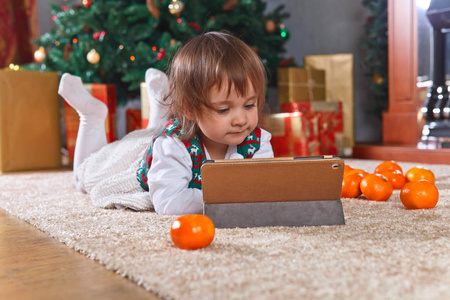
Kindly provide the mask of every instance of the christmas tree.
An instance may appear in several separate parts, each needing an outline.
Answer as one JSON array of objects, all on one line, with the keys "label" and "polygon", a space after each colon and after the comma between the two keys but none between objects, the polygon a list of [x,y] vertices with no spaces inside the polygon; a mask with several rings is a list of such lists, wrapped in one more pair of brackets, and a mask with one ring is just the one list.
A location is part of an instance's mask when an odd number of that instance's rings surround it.
[{"label": "christmas tree", "polygon": [[284,45],[288,38],[289,34],[282,21],[290,15],[283,11],[284,6],[280,5],[273,12],[265,13],[266,3],[260,0],[128,0],[83,0],[79,3],[63,5],[50,4],[52,18],[57,27],[54,31],[44,34],[35,42],[39,47],[35,54],[36,62],[24,67],[29,69],[67,72],[81,77],[84,82],[112,83],[116,85],[119,102],[123,103],[139,94],[139,85],[144,80],[145,72],[149,67],[165,70],[171,57],[184,42],[202,33],[210,31],[228,31],[241,38],[256,51],[271,74],[271,84],[275,83],[276,70],[283,59],[281,55],[285,52]]},{"label": "christmas tree", "polygon": [[361,47],[365,50],[366,55],[362,63],[363,71],[369,88],[371,104],[369,112],[381,118],[381,112],[388,108],[388,50],[387,27],[387,0],[363,0],[362,4],[370,10],[371,14],[366,20],[366,24],[364,26],[365,34],[361,42]]}]

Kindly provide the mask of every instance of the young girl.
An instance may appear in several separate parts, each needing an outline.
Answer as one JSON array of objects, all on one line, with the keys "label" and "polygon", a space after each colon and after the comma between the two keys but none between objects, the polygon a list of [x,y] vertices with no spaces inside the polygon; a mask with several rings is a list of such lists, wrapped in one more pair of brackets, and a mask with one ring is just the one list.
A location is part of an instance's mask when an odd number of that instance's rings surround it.
[{"label": "young girl", "polygon": [[258,127],[259,115],[265,103],[266,73],[261,61],[252,49],[239,39],[227,33],[210,32],[192,39],[174,56],[170,71],[170,80],[160,71],[150,68],[145,75],[150,103],[149,128],[130,133],[119,141],[106,145],[104,122],[107,112],[107,107],[84,90],[80,78],[67,74],[62,75],[59,92],[80,114],[80,125],[75,150],[74,171],[77,188],[88,193],[96,206],[108,208],[127,207],[137,210],[147,210],[153,208],[158,214],[175,214],[202,213],[203,208],[200,167],[206,159],[273,158],[270,142],[271,134]]}]

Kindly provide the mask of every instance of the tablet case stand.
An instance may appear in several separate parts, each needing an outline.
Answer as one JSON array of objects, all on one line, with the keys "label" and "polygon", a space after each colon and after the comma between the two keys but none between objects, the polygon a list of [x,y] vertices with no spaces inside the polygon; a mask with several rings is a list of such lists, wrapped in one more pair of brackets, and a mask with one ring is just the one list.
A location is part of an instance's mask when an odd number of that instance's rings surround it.
[{"label": "tablet case stand", "polygon": [[315,157],[233,160],[209,161],[201,167],[204,208],[204,214],[211,218],[217,228],[222,228],[272,226],[308,226],[331,225],[344,225],[345,221],[342,204],[340,198],[344,166],[343,159],[325,156],[323,157]]}]

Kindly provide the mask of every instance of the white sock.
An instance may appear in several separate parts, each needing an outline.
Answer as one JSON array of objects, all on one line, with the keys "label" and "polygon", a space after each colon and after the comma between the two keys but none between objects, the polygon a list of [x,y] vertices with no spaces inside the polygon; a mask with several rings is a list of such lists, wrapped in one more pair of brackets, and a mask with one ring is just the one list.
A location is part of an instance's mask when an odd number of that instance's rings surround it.
[{"label": "white sock", "polygon": [[75,182],[78,189],[84,191],[84,189],[75,174],[78,166],[88,157],[93,153],[97,151],[106,144],[105,120],[108,112],[107,106],[102,102],[91,95],[84,87],[80,77],[65,73],[61,78],[58,93],[64,98],[67,103],[77,111],[80,117],[80,123],[78,131],[74,154],[73,170],[75,177]]},{"label": "white sock", "polygon": [[155,130],[160,128],[168,123],[169,113],[169,107],[168,103],[163,103],[164,97],[168,94],[169,88],[168,78],[166,74],[162,71],[155,69],[151,68],[146,71],[145,78],[146,85],[149,102],[150,113],[149,117],[149,121],[147,129],[151,129]]},{"label": "white sock", "polygon": [[72,75],[68,73],[64,73],[61,78],[58,92],[65,100],[71,106],[78,111],[79,114],[88,115],[95,115],[99,118],[105,119],[108,111],[106,104],[105,104],[91,95],[85,88],[80,77]]}]

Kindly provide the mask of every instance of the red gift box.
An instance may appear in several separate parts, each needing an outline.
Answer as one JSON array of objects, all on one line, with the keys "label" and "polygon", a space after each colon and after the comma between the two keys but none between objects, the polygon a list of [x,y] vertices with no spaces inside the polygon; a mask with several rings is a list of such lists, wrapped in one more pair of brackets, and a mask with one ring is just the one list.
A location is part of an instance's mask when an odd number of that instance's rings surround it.
[{"label": "red gift box", "polygon": [[[116,92],[115,85],[109,84],[102,84],[94,83],[92,84],[83,84],[86,89],[92,96],[106,104],[108,108],[108,114],[105,121],[105,130],[108,144],[116,140],[117,140],[116,117]],[[73,160],[75,147],[79,124],[79,116],[75,109],[72,108],[68,103],[64,101],[64,108],[65,126],[68,155],[69,160]]]},{"label": "red gift box", "polygon": [[286,103],[279,106],[283,112],[301,112],[310,118],[317,117],[318,119],[318,131],[321,153],[325,155],[339,155],[343,154],[343,117],[342,102],[311,101],[304,101],[300,102]]},{"label": "red gift box", "polygon": [[127,133],[137,130],[142,128],[141,117],[141,109],[127,109],[126,112],[126,129]]},{"label": "red gift box", "polygon": [[274,152],[274,157],[312,156],[315,155],[321,155],[319,146],[318,133],[318,118],[315,116],[307,116],[303,113],[299,112],[293,113],[283,113],[266,115],[262,120],[261,127],[268,131],[272,134],[271,144]]}]

